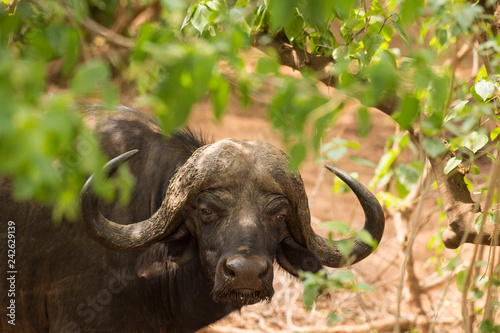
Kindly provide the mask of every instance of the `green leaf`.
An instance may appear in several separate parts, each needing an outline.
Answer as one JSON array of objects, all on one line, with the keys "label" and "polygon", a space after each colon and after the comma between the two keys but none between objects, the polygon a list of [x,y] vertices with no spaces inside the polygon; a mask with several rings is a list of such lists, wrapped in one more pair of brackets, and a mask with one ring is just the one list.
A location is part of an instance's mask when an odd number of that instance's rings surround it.
[{"label": "green leaf", "polygon": [[474,266],[479,267],[487,267],[489,264],[489,262],[484,260],[479,260],[474,263]]},{"label": "green leaf", "polygon": [[447,150],[447,148],[443,142],[439,139],[428,138],[424,138],[422,142],[422,146],[425,152],[429,157],[434,158],[435,158],[443,153]]},{"label": "green leaf", "polygon": [[394,31],[389,25],[385,25],[382,27],[381,34],[384,37],[385,41],[389,42],[392,38],[394,33]]},{"label": "green leaf", "polygon": [[447,264],[444,268],[444,269],[448,271],[452,271],[462,262],[459,256],[452,258]]},{"label": "green leaf", "polygon": [[346,239],[338,240],[336,243],[336,244],[339,250],[340,250],[344,257],[348,257],[351,252],[352,252],[354,245],[354,239],[348,238],[350,239]]},{"label": "green leaf", "polygon": [[[328,32],[326,25],[332,14],[335,3],[338,3],[338,1],[324,0],[317,0],[313,1],[299,1],[299,5],[298,7],[300,12],[303,16],[305,20],[309,25],[314,27],[323,33],[327,34]],[[343,0],[344,3],[352,1],[353,0]]]},{"label": "green leaf", "polygon": [[473,87],[474,91],[482,98],[482,101],[486,101],[489,97],[491,97],[494,92],[495,88],[495,85],[491,82],[482,79],[476,83]]},{"label": "green leaf", "polygon": [[[476,219],[474,225],[475,223],[475,229],[477,233],[479,233],[483,222],[484,216],[485,213],[481,213],[480,213]],[[486,213],[487,215],[488,213],[488,212]]]},{"label": "green leaf", "polygon": [[238,81],[238,90],[241,97],[240,98],[240,105],[246,108],[250,106],[251,102],[251,82],[248,78],[244,77],[246,78],[240,78]]},{"label": "green leaf", "polygon": [[340,105],[332,111],[317,119],[314,124],[314,133],[312,139],[314,149],[316,153],[319,152],[325,131],[329,128],[332,121],[340,109],[341,111],[343,107],[343,103],[340,103]]},{"label": "green leaf", "polygon": [[344,145],[347,147],[352,149],[359,150],[361,149],[359,144],[357,142],[353,141],[346,141],[345,140]]},{"label": "green leaf", "polygon": [[484,333],[496,333],[500,331],[500,325],[495,325],[494,321],[487,319],[489,320],[484,320],[480,322],[479,328],[479,332]]},{"label": "green leaf", "polygon": [[292,42],[298,37],[302,30],[304,26],[304,20],[300,14],[296,13],[295,14],[287,23],[284,28],[286,36],[287,36],[290,41],[291,42]]},{"label": "green leaf", "polygon": [[111,83],[110,82],[106,82],[103,86],[102,95],[103,101],[105,106],[110,109],[114,108],[119,102],[119,92],[117,88]]},{"label": "green leaf", "polygon": [[418,168],[410,164],[399,164],[397,168],[396,169],[396,175],[398,176],[398,180],[408,191],[412,190],[417,183],[420,176]]},{"label": "green leaf", "polygon": [[490,153],[486,153],[486,157],[487,156],[495,163],[497,162],[497,158],[493,155]]},{"label": "green leaf", "polygon": [[410,24],[416,19],[420,17],[424,14],[424,8],[425,0],[403,0],[401,4],[400,11],[400,17],[403,24]]},{"label": "green leaf", "polygon": [[354,282],[355,278],[354,274],[352,271],[348,270],[337,270],[329,276],[330,279],[335,280],[342,283],[343,284],[350,283]]},{"label": "green leaf", "polygon": [[349,224],[339,221],[329,221],[331,222],[326,222],[322,224],[323,227],[328,229],[332,231],[338,232],[341,235],[347,235],[349,234],[351,230],[350,229]]},{"label": "green leaf", "polygon": [[100,60],[96,60],[86,63],[79,67],[72,80],[71,85],[72,91],[78,96],[85,95],[94,92],[101,87],[104,82],[108,79],[109,75],[109,70],[107,64]]},{"label": "green leaf", "polygon": [[400,36],[405,42],[409,43],[410,40],[409,37],[402,26],[396,21],[393,20],[392,22],[393,26]]},{"label": "green leaf", "polygon": [[463,138],[463,142],[464,146],[470,150],[474,153],[475,153],[486,145],[489,141],[487,136],[483,134],[481,134],[476,131],[475,131]]},{"label": "green leaf", "polygon": [[339,147],[328,150],[326,154],[329,159],[333,162],[337,162],[344,156],[348,153],[348,149],[344,146],[339,146]]},{"label": "green leaf", "polygon": [[343,322],[344,321],[344,317],[341,315],[335,312],[330,312],[328,315],[328,324],[331,325],[332,325]]},{"label": "green leaf", "polygon": [[369,133],[372,126],[371,120],[371,116],[368,110],[365,106],[361,106],[358,110],[357,116],[358,114],[359,133],[361,137],[365,137]]},{"label": "green leaf", "polygon": [[341,20],[346,20],[350,15],[352,9],[357,1],[355,0],[344,0],[340,1],[332,1],[336,13],[338,18]]},{"label": "green leaf", "polygon": [[270,14],[270,18],[271,28],[276,31],[285,26],[292,20],[296,12],[296,8],[299,4],[299,0],[270,0],[268,3],[268,11]]},{"label": "green leaf", "polygon": [[409,193],[410,192],[407,187],[402,184],[399,180],[400,179],[396,179],[396,185],[395,183],[396,188],[396,192],[399,198],[403,198],[407,196]]},{"label": "green leaf", "polygon": [[477,74],[474,82],[475,84],[479,82],[479,81],[483,79],[487,79],[488,77],[488,73],[485,65],[482,65]]},{"label": "green leaf", "polygon": [[304,285],[303,300],[303,302],[305,306],[307,311],[310,311],[314,302],[319,291],[319,286],[317,285],[311,285],[307,284],[309,285]]},{"label": "green leaf", "polygon": [[492,212],[487,212],[479,214],[475,221],[475,229],[477,233],[479,233],[482,226],[483,220],[486,213],[486,219],[484,222],[485,225],[488,222],[495,224],[495,220],[494,215]]},{"label": "green leaf", "polygon": [[377,166],[375,170],[375,174],[374,178],[370,182],[369,187],[373,187],[379,182],[385,178],[383,177],[391,176],[391,167],[398,156],[400,151],[396,151],[392,149],[387,152],[381,157]]},{"label": "green leaf", "polygon": [[391,67],[395,70],[397,70],[397,61],[395,57],[392,53],[387,50],[383,50],[382,53],[381,57],[381,61],[387,62],[387,63],[391,65]]},{"label": "green leaf", "polygon": [[373,0],[371,4],[371,10],[375,13],[373,13],[369,16],[378,15],[387,16],[387,14],[384,8],[380,4],[379,0]]},{"label": "green leaf", "polygon": [[256,69],[257,73],[264,74],[273,74],[278,72],[279,66],[278,61],[277,63],[274,59],[267,57],[260,57],[257,63]]},{"label": "green leaf", "polygon": [[46,60],[50,60],[54,58],[56,53],[51,44],[48,37],[48,32],[44,30],[38,29],[31,29],[26,34],[26,38],[28,41],[27,49],[27,53],[33,57],[37,57],[39,59]]},{"label": "green leaf", "polygon": [[470,171],[472,175],[479,175],[480,173],[480,171],[477,165],[473,164],[475,165],[471,165],[470,167]]},{"label": "green leaf", "polygon": [[420,100],[412,95],[405,95],[402,100],[401,105],[399,109],[392,117],[397,121],[401,128],[406,130],[410,128],[415,121],[417,117],[419,112],[419,108]]},{"label": "green leaf", "polygon": [[377,242],[367,230],[361,230],[356,233],[356,234],[359,240],[364,243],[370,246],[375,250],[377,248],[378,244]]},{"label": "green leaf", "polygon": [[205,5],[203,4],[199,4],[195,9],[191,19],[190,21],[191,23],[199,32],[201,34],[204,32],[205,28],[209,23],[209,18],[211,14],[211,10]]},{"label": "green leaf", "polygon": [[462,292],[464,291],[464,286],[467,278],[468,270],[463,270],[459,272],[458,273],[456,279],[458,289]]},{"label": "green leaf", "polygon": [[63,58],[63,66],[62,71],[64,75],[68,75],[75,66],[77,64],[81,49],[81,44],[80,37],[76,29],[66,29],[65,33],[63,38],[64,48],[61,55]]},{"label": "green leaf", "polygon": [[244,7],[248,5],[249,1],[250,0],[238,0],[235,5],[235,7]]},{"label": "green leaf", "polygon": [[305,160],[307,153],[307,149],[305,143],[301,141],[294,145],[293,146],[290,151],[290,168],[293,170],[298,169],[299,165]]},{"label": "green leaf", "polygon": [[371,60],[373,56],[380,47],[384,42],[385,40],[383,36],[379,34],[375,34],[368,32],[363,37],[363,44],[366,51],[366,64],[370,63]]},{"label": "green leaf", "polygon": [[184,29],[191,21],[192,18],[197,6],[200,3],[196,2],[190,5],[187,11],[187,13],[181,26],[180,30]]},{"label": "green leaf", "polygon": [[464,177],[463,179],[466,185],[468,190],[470,191],[468,192],[473,192],[474,190],[473,185],[469,180],[468,178]]},{"label": "green leaf", "polygon": [[366,159],[361,158],[356,156],[350,156],[349,158],[352,162],[365,166],[367,166],[372,168],[376,168],[377,165],[373,162]]},{"label": "green leaf", "polygon": [[[430,108],[432,111],[428,119],[437,124],[437,127],[442,128],[443,124],[444,116],[444,111],[446,107],[448,92],[450,84],[448,77],[435,77],[432,81],[432,87],[430,91]],[[430,118],[435,118],[433,120]]]},{"label": "green leaf", "polygon": [[496,127],[496,128],[492,130],[490,134],[490,138],[492,141],[496,139],[500,133],[500,127]]},{"label": "green leaf", "polygon": [[[477,288],[473,288],[473,289],[470,294],[469,298],[471,302],[472,302],[476,301],[484,296],[484,291],[481,290]],[[494,332],[498,332],[496,329],[495,331],[491,331]]]},{"label": "green leaf", "polygon": [[444,121],[445,123],[454,118],[458,115],[460,115],[462,111],[466,105],[470,101],[466,100],[462,100],[464,101],[460,101],[450,112],[445,118]]},{"label": "green leaf", "polygon": [[209,0],[211,1],[206,1],[205,5],[217,14],[217,16],[221,14],[224,15],[226,15],[228,10],[226,2],[223,0]]},{"label": "green leaf", "polygon": [[[396,65],[391,59],[391,54],[387,52],[381,52],[381,61],[378,61],[363,69],[362,71],[368,78],[370,82],[364,95],[364,105],[375,105],[380,102],[382,97],[388,93],[396,91],[398,84],[399,78],[394,66]],[[362,58],[367,57],[364,54]]]},{"label": "green leaf", "polygon": [[209,88],[211,92],[210,97],[213,110],[216,120],[220,121],[223,113],[228,103],[231,90],[229,83],[221,76],[214,76],[209,84]]},{"label": "green leaf", "polygon": [[447,174],[448,174],[458,166],[463,160],[463,158],[459,156],[460,157],[453,157],[449,159],[444,169],[444,173]]},{"label": "green leaf", "polygon": [[364,292],[374,292],[376,291],[374,287],[370,284],[369,283],[365,283],[361,282],[363,283],[356,283],[355,288],[356,286],[356,290]]}]

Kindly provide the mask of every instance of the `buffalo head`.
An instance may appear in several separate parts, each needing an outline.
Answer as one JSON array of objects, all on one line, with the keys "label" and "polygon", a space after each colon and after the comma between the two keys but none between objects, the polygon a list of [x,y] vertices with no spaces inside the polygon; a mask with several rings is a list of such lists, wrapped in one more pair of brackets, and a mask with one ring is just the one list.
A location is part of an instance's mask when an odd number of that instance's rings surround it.
[{"label": "buffalo head", "polygon": [[[212,299],[216,302],[240,306],[270,299],[273,293],[273,265],[275,261],[291,274],[297,276],[299,270],[318,271],[323,265],[334,267],[355,263],[371,254],[372,248],[355,238],[353,251],[346,259],[333,242],[333,246],[325,239],[314,232],[311,226],[306,192],[299,173],[289,170],[289,160],[283,152],[270,144],[258,141],[240,141],[227,139],[199,148],[179,169],[171,180],[161,207],[149,219],[129,225],[123,225],[110,221],[99,213],[97,199],[90,189],[92,177],[84,187],[81,196],[83,225],[88,234],[94,239],[108,248],[119,251],[129,251],[146,249],[166,240],[182,241],[182,248],[190,248],[189,255],[179,252],[176,264],[180,265],[196,256],[202,273],[210,282]],[[369,231],[375,240],[380,241],[384,227],[384,216],[378,201],[363,185],[347,174],[335,168],[326,167],[344,180],[357,196],[366,216],[365,229]],[[108,163],[108,172],[112,172],[135,153],[129,151]],[[172,263],[165,262],[161,270]]]}]

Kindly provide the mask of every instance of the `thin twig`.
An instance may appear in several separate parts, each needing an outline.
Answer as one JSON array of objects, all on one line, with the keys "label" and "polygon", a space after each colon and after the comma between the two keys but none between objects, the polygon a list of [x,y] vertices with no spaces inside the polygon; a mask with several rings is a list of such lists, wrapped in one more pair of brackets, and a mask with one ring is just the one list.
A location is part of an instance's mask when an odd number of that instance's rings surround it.
[{"label": "thin twig", "polygon": [[326,173],[326,169],[322,165],[319,170],[319,173],[312,191],[311,190],[311,194],[309,197],[311,215],[314,215],[314,205],[321,185],[325,177]]},{"label": "thin twig", "polygon": [[[489,276],[485,306],[485,309],[483,317],[483,321],[492,320],[493,316],[493,301],[496,297],[495,298],[493,287],[494,275],[496,274],[498,267],[498,263],[495,257],[496,253],[495,249],[498,244],[498,237],[497,237],[500,218],[500,214],[496,212],[495,217],[495,227],[493,232],[492,247],[490,247],[489,270]],[[498,185],[493,188],[490,187],[490,191],[496,190],[497,196],[500,192],[500,185],[499,178],[493,181]]]},{"label": "thin twig", "polygon": [[125,37],[116,33],[110,29],[107,28],[88,17],[86,17],[82,23],[84,27],[94,34],[101,36],[101,37],[112,44],[129,49],[133,49],[135,42],[133,39]]},{"label": "thin twig", "polygon": [[436,324],[440,314],[441,309],[444,304],[446,295],[448,291],[448,289],[456,274],[454,271],[451,271],[445,281],[445,285],[443,289],[442,295],[434,312],[434,315],[430,324],[429,328],[429,332],[432,333],[434,332],[434,328]]},{"label": "thin twig", "polygon": [[[487,219],[488,214],[483,214],[480,223],[480,232],[476,235],[474,243],[475,243],[474,249],[472,257],[470,264],[468,268],[468,273],[464,284],[464,288],[462,294],[461,306],[462,308],[462,316],[464,321],[463,326],[464,332],[470,332],[470,325],[469,312],[467,307],[468,301],[468,296],[469,292],[473,279],[473,275],[476,259],[477,261],[480,245],[479,240],[483,238],[484,232],[484,226]],[[495,163],[492,169],[489,188],[491,189],[486,196],[484,207],[484,212],[487,212],[491,209],[494,197],[494,188],[496,188],[495,184],[498,180],[500,175],[500,163]]]},{"label": "thin twig", "polygon": [[[400,272],[400,278],[398,286],[397,301],[397,308],[395,332],[399,333],[401,328],[400,329],[399,321],[401,314],[401,309],[402,293],[408,262],[411,258],[411,253],[416,235],[423,207],[424,199],[430,188],[429,173],[430,175],[430,165],[426,162],[426,167],[419,180],[419,183],[411,195],[409,194],[406,199],[412,204],[414,204],[416,196],[420,195],[420,199],[415,210],[415,215],[412,221],[410,233],[405,251],[405,255]],[[423,311],[423,310],[420,303],[420,310]],[[416,299],[417,303],[421,302],[417,299]],[[418,297],[420,296],[416,295],[414,296]]]}]

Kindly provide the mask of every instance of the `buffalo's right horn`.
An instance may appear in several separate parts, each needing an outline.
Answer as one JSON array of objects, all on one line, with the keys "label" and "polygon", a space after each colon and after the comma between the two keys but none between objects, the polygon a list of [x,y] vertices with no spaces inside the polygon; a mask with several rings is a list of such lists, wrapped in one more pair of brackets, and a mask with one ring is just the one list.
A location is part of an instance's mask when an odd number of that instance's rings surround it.
[{"label": "buffalo's right horn", "polygon": [[[110,221],[101,214],[98,208],[98,199],[92,190],[95,175],[91,175],[82,189],[80,196],[82,216],[82,223],[85,230],[90,237],[96,241],[109,249],[122,252],[129,251],[133,251],[147,248],[159,238],[163,235],[166,228],[165,210],[160,208],[153,216],[146,220],[132,224],[124,225]],[[124,163],[139,151],[137,150],[132,150],[116,157],[107,163],[102,170],[108,175],[116,171],[120,165]]]}]

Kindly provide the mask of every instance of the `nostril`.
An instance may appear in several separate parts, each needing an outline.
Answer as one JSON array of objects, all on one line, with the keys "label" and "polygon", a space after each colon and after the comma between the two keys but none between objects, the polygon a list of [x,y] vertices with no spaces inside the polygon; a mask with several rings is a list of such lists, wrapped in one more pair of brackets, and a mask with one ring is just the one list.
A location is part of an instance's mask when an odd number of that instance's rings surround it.
[{"label": "nostril", "polygon": [[228,277],[232,277],[233,279],[236,275],[234,269],[235,268],[230,267],[230,266],[226,261],[226,265],[224,265],[224,274]]},{"label": "nostril", "polygon": [[261,280],[265,278],[267,274],[268,269],[269,271],[269,267],[266,262],[266,265],[262,270],[259,275],[259,279],[261,279]]},{"label": "nostril", "polygon": [[260,270],[259,275],[259,279],[261,279],[265,278],[268,272],[269,268],[268,262],[264,260],[262,261],[264,262],[260,262],[259,267]]}]

